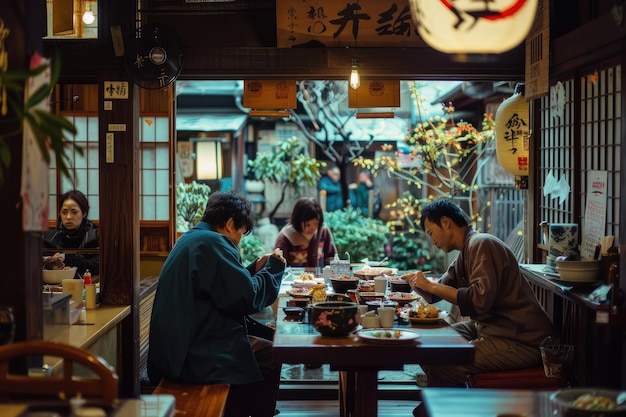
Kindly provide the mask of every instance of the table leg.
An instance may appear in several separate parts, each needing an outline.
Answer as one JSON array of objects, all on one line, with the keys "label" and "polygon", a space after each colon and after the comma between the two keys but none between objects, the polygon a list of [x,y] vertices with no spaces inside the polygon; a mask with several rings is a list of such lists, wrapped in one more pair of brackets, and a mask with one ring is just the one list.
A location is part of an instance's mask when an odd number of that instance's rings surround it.
[{"label": "table leg", "polygon": [[378,370],[371,370],[352,370],[339,372],[339,395],[340,417],[377,417],[378,407],[377,396],[378,398]]},{"label": "table leg", "polygon": [[339,399],[340,417],[352,417],[354,414],[354,398],[355,376],[354,371],[339,371]]}]

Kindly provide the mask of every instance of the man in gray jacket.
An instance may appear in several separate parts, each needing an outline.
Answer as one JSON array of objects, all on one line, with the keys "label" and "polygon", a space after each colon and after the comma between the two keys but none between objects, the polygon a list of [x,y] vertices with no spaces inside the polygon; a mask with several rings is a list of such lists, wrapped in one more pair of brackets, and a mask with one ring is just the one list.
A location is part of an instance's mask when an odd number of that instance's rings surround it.
[{"label": "man in gray jacket", "polygon": [[528,368],[538,366],[542,363],[539,346],[544,339],[552,334],[552,325],[548,315],[538,302],[531,288],[522,274],[518,262],[509,247],[495,236],[474,231],[465,214],[453,201],[443,199],[432,202],[422,208],[421,227],[429,235],[436,246],[446,252],[458,250],[459,254],[437,283],[426,279],[422,272],[404,276],[413,289],[432,302],[444,299],[459,307],[461,315],[468,316],[470,320],[453,324],[456,330],[475,346],[475,360],[472,365],[456,366],[423,366],[428,378],[428,386],[464,386],[467,375],[490,371]]}]

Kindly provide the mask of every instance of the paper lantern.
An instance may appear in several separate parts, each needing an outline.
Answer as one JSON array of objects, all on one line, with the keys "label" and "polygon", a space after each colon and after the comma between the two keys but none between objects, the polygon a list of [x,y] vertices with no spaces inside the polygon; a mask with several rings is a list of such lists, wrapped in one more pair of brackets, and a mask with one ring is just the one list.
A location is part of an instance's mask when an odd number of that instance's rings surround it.
[{"label": "paper lantern", "polygon": [[517,84],[513,95],[501,103],[497,110],[495,118],[495,127],[496,149],[497,156],[500,163],[507,171],[516,176],[516,184],[517,188],[527,188],[527,180],[529,172],[529,154],[530,122],[529,118],[530,114],[529,105],[524,96],[524,84]]},{"label": "paper lantern", "polygon": [[478,54],[501,53],[509,50],[520,44],[526,37],[530,30],[535,18],[538,0],[493,0],[487,1],[465,0],[410,0],[410,4],[412,15],[418,27],[419,34],[428,45],[440,51],[453,54]]}]

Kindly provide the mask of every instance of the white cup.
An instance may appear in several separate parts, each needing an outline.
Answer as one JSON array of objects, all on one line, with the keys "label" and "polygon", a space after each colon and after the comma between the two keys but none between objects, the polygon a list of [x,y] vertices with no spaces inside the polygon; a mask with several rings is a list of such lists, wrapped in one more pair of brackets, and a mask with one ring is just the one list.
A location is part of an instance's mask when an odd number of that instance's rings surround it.
[{"label": "white cup", "polygon": [[395,307],[388,307],[382,306],[378,307],[377,311],[381,326],[381,327],[386,328],[392,328],[394,324],[395,314]]},{"label": "white cup", "polygon": [[381,277],[376,277],[374,278],[375,288],[375,292],[380,293],[386,293],[387,285],[387,278],[383,276],[379,276]]},{"label": "white cup", "polygon": [[366,316],[361,318],[361,325],[365,328],[377,328],[381,327],[381,324],[378,316]]},{"label": "white cup", "polygon": [[368,308],[370,308],[366,305],[358,305],[358,309],[360,317],[362,317],[368,312]]}]

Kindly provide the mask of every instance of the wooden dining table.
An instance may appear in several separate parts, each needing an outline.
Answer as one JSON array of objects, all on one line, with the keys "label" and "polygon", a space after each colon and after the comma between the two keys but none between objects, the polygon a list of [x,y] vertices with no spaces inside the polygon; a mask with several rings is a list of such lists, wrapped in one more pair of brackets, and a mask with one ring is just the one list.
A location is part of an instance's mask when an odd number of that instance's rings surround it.
[{"label": "wooden dining table", "polygon": [[412,325],[397,325],[396,328],[416,331],[420,336],[412,342],[378,341],[361,340],[357,332],[345,337],[328,337],[320,335],[309,323],[286,321],[284,314],[280,308],[277,317],[274,344],[274,357],[277,362],[288,364],[329,364],[331,369],[339,372],[339,404],[341,417],[355,416],[364,417],[376,417],[378,413],[378,370],[401,370],[405,364],[440,365],[452,365],[471,364],[474,359],[474,347],[470,344],[443,320],[438,323],[418,326]]}]

